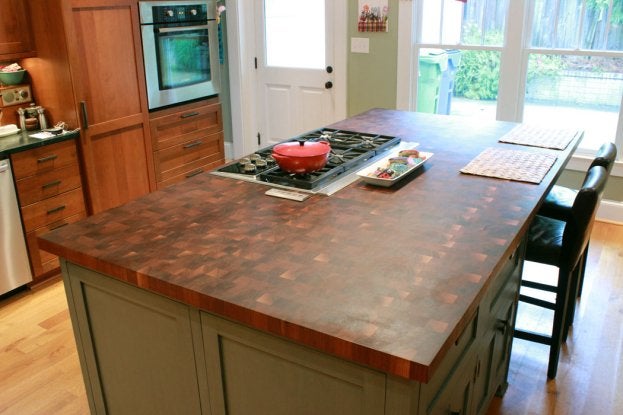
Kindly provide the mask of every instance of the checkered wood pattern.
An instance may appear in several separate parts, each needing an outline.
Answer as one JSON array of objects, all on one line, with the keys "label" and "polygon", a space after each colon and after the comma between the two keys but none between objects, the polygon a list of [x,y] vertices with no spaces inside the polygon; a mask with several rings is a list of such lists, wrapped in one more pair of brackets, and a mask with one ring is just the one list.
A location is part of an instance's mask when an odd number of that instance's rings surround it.
[{"label": "checkered wood pattern", "polygon": [[504,181],[460,174],[458,170],[488,146],[507,146],[496,141],[515,124],[497,122],[483,123],[461,118],[377,109],[335,124],[335,128],[400,136],[403,140],[421,143],[418,149],[435,153],[435,157],[393,188],[380,188],[357,182],[331,196],[314,195],[302,203],[266,196],[266,186],[211,175],[206,173],[45,235],[40,245],[69,260],[199,308],[340,357],[407,379],[427,381],[472,317],[490,281],[519,242],[538,206],[574,146],[560,153],[555,164],[539,185]]}]

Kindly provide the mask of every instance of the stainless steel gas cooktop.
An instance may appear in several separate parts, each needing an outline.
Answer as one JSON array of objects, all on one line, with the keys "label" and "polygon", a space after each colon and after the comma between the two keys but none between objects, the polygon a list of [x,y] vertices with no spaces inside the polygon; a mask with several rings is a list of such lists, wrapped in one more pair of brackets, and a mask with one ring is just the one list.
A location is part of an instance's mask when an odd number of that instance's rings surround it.
[{"label": "stainless steel gas cooktop", "polygon": [[397,137],[324,128],[302,134],[285,141],[326,141],[330,143],[331,149],[327,163],[323,169],[307,174],[293,174],[281,170],[272,157],[272,146],[261,149],[252,154],[234,161],[216,170],[212,174],[288,189],[294,189],[308,193],[319,193],[329,195],[355,181],[357,177],[354,173],[381,154],[400,143],[401,139]]}]

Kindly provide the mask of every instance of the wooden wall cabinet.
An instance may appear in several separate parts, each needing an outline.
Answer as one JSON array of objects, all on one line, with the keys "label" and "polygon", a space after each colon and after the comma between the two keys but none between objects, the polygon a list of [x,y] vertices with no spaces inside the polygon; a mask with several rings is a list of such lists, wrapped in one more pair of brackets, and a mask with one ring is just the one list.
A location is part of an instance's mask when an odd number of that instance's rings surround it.
[{"label": "wooden wall cabinet", "polygon": [[159,189],[206,171],[210,170],[224,163],[224,140],[221,105],[216,98],[194,103],[156,112],[151,114],[150,124],[156,180]]},{"label": "wooden wall cabinet", "polygon": [[85,217],[86,213],[75,140],[68,140],[12,154],[11,157],[24,228],[26,232],[26,239],[34,283],[57,274],[60,268],[58,257],[38,248],[37,236]]},{"label": "wooden wall cabinet", "polygon": [[30,24],[28,17],[28,4],[23,0],[0,0],[0,62],[19,59],[34,56],[35,54]]},{"label": "wooden wall cabinet", "polygon": [[38,59],[24,59],[23,64],[33,80],[33,93],[39,103],[46,107],[52,122],[65,121],[71,129],[80,128],[79,153],[84,179],[86,201],[89,213],[96,213],[122,204],[145,194],[155,189],[152,151],[149,136],[149,119],[143,65],[138,10],[138,2],[129,0],[20,0],[29,3]]},{"label": "wooden wall cabinet", "polygon": [[150,192],[155,186],[151,145],[149,138],[148,116],[137,1],[117,0],[72,0],[64,2],[64,19],[76,108],[80,117],[82,154],[87,183],[87,194],[93,214],[119,205]]}]

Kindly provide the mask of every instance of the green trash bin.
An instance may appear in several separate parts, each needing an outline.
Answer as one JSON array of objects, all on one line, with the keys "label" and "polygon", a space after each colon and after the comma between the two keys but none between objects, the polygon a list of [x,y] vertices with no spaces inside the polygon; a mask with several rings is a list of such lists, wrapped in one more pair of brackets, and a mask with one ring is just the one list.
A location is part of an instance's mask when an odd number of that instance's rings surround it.
[{"label": "green trash bin", "polygon": [[421,49],[420,53],[419,62],[418,90],[417,103],[417,112],[436,113],[438,107],[440,86],[442,77],[448,66],[448,58],[445,50],[439,49]]}]

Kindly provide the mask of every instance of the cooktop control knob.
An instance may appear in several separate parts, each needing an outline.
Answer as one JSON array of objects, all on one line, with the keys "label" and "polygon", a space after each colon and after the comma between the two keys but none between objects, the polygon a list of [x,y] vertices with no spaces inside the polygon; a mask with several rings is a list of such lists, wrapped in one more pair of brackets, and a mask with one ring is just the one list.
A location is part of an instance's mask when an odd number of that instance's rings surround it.
[{"label": "cooktop control knob", "polygon": [[174,16],[174,11],[172,10],[167,10],[166,13],[167,16],[172,17]]},{"label": "cooktop control knob", "polygon": [[190,14],[194,16],[197,15],[197,10],[195,9],[191,9],[190,12]]}]

